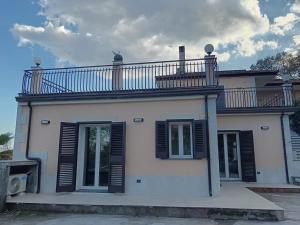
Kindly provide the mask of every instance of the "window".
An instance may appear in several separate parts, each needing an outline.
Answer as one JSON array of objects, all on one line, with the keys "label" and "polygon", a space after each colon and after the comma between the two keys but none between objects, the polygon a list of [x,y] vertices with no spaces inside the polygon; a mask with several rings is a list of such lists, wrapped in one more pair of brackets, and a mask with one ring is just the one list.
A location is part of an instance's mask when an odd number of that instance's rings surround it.
[{"label": "window", "polygon": [[192,123],[190,122],[170,122],[169,125],[169,152],[170,158],[192,158]]},{"label": "window", "polygon": [[82,176],[82,182],[79,188],[90,189],[100,189],[107,190],[108,185],[109,163],[109,151],[110,147],[111,127],[109,124],[86,124],[79,126],[82,134],[81,142],[82,140],[82,146],[79,159],[82,159],[83,155],[83,165],[80,165],[82,171],[80,171],[80,176]]}]

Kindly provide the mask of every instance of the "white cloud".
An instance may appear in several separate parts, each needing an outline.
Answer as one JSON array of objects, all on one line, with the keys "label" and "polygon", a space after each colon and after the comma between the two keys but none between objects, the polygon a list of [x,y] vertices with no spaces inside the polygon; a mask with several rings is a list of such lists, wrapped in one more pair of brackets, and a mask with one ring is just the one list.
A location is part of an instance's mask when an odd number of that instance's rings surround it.
[{"label": "white cloud", "polygon": [[291,11],[296,13],[300,13],[300,0],[295,0],[295,1],[291,8]]},{"label": "white cloud", "polygon": [[29,45],[33,44],[32,43],[31,41],[25,38],[21,37],[19,38],[18,47],[23,47]]},{"label": "white cloud", "polygon": [[[186,45],[186,54],[188,58],[203,56],[203,47],[208,43],[214,44],[216,49],[231,44],[238,54],[245,56],[250,56],[266,47],[273,48],[277,46],[273,41],[266,42],[262,41],[254,42],[255,37],[267,33],[270,28],[268,17],[261,13],[258,0],[229,0],[225,1],[217,0],[190,0],[188,4],[181,0],[174,0],[170,3],[158,0],[138,0],[88,0],[83,2],[79,0],[40,0],[41,11],[40,15],[44,16],[46,22],[41,26],[37,27],[25,24],[15,24],[11,31],[19,41],[20,47],[27,43],[41,46],[57,57],[58,62],[68,62],[79,65],[107,63],[112,59],[112,50],[119,51],[123,54],[126,62],[133,61],[171,59],[177,58],[177,46],[182,44]],[[222,53],[220,59],[226,60],[230,58],[230,53]]]},{"label": "white cloud", "polygon": [[271,26],[271,32],[277,35],[285,35],[288,31],[292,30],[295,25],[296,24],[300,21],[300,17],[293,13],[288,13],[287,15],[283,16],[276,17],[274,20],[274,22]]},{"label": "white cloud", "polygon": [[238,46],[237,48],[240,54],[247,57],[255,55],[257,51],[261,51],[265,48],[267,47],[273,49],[277,48],[278,47],[278,43],[275,41],[266,41],[260,40],[255,42],[255,41],[247,39],[245,39],[243,40],[238,42]]},{"label": "white cloud", "polygon": [[294,35],[293,38],[294,43],[296,46],[300,45],[300,35]]},{"label": "white cloud", "polygon": [[37,33],[41,33],[45,32],[45,29],[42,27],[36,27],[25,25],[21,25],[17,23],[13,25],[15,26],[14,27],[13,29],[19,30],[21,32],[28,32]]},{"label": "white cloud", "polygon": [[218,61],[221,62],[225,62],[229,60],[231,56],[232,55],[228,52],[218,53],[216,51],[216,56]]},{"label": "white cloud", "polygon": [[297,55],[300,51],[300,35],[294,35],[293,38],[293,43],[290,44],[290,46],[285,48],[284,51],[288,53],[293,55]]}]

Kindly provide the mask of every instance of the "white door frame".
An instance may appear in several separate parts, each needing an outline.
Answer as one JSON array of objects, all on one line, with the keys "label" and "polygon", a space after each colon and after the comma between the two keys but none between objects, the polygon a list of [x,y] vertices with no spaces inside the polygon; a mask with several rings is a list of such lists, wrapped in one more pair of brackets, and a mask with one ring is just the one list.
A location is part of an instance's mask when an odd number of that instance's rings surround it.
[{"label": "white door frame", "polygon": [[[100,136],[101,128],[111,126],[107,124],[80,124],[79,127],[78,151],[77,164],[77,175],[76,186],[76,190],[100,190],[107,191],[109,187],[105,186],[98,186],[100,177],[99,178],[100,163],[100,159],[101,153],[100,155],[101,140]],[[85,153],[85,147],[86,141],[85,128],[87,127],[96,127],[97,129],[96,140],[95,169],[95,175],[94,186],[84,186],[83,184],[84,178],[83,173],[84,175]]]},{"label": "white door frame", "polygon": [[[239,132],[235,131],[220,131],[222,132],[218,132],[218,134],[222,134],[223,136],[224,153],[225,169],[225,177],[220,177],[221,180],[228,181],[234,181],[241,180],[242,178],[241,162],[240,149],[240,145]],[[228,155],[228,154],[227,135],[229,134],[234,134],[236,135],[237,149],[238,170],[238,178],[230,178],[229,175]]]}]

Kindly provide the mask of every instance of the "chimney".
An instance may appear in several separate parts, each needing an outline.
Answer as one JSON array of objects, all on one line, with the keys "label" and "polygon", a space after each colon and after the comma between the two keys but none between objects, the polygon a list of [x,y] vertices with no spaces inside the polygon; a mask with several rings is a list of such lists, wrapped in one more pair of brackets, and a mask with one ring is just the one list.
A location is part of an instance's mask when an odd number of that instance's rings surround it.
[{"label": "chimney", "polygon": [[123,88],[123,56],[118,53],[114,53],[113,67],[112,74],[112,90],[122,90]]},{"label": "chimney", "polygon": [[185,46],[179,46],[179,72],[180,74],[184,74],[185,72]]}]

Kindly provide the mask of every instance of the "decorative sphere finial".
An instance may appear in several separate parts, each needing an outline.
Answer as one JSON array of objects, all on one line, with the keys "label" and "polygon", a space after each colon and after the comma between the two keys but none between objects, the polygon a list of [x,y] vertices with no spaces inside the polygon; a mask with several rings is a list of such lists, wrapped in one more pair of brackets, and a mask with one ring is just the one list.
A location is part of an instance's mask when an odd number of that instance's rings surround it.
[{"label": "decorative sphere finial", "polygon": [[211,54],[214,50],[214,46],[211,44],[207,44],[204,49],[207,54],[210,55],[211,55]]},{"label": "decorative sphere finial", "polygon": [[114,56],[114,60],[115,62],[118,61],[123,61],[123,58],[121,54],[120,53],[119,51],[118,53],[113,51]]},{"label": "decorative sphere finial", "polygon": [[38,57],[35,57],[34,60],[34,64],[37,66],[35,67],[39,67],[42,63],[42,59]]}]

